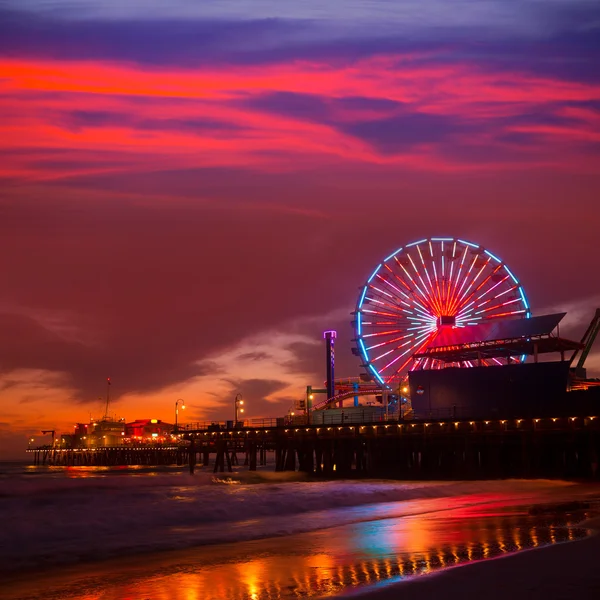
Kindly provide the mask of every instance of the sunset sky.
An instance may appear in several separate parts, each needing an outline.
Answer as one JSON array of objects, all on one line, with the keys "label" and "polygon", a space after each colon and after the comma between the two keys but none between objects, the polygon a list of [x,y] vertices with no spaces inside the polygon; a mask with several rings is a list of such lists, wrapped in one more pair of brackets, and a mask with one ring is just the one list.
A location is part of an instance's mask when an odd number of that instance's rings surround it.
[{"label": "sunset sky", "polygon": [[[3,0],[0,13],[0,459],[18,456],[30,436],[44,429],[70,430],[75,422],[102,415],[107,376],[111,376],[112,414],[129,420],[154,417],[173,422],[175,399],[183,398],[188,406],[182,420],[232,419],[234,394],[242,392],[250,417],[283,415],[309,384],[321,386],[325,377],[322,330],[338,329],[337,376],[357,376],[360,362],[351,354],[351,317],[360,287],[376,265],[398,246],[429,236],[454,236],[477,242],[504,259],[526,289],[534,315],[568,310],[561,334],[579,340],[600,299],[600,4],[594,0],[391,0],[278,2],[274,0],[152,0]],[[589,375],[600,376],[600,341],[588,361]]]}]

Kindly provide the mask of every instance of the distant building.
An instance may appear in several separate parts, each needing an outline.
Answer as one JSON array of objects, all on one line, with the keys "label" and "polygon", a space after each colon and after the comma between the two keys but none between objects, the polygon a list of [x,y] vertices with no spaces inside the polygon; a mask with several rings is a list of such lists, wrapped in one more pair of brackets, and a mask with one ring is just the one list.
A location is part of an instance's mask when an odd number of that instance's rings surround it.
[{"label": "distant building", "polygon": [[173,425],[162,421],[158,419],[139,419],[126,424],[125,429],[125,438],[133,443],[138,442],[148,443],[149,442],[162,442],[170,440],[173,429]]},{"label": "distant building", "polygon": [[122,445],[126,427],[124,419],[117,421],[109,419],[103,419],[92,424],[93,428],[91,434],[88,438],[95,447],[112,447]]},{"label": "distant building", "polygon": [[124,441],[126,424],[124,420],[101,419],[97,421],[93,421],[89,423],[76,423],[73,434],[62,434],[60,443],[61,447],[70,448],[86,448],[111,447],[123,445]]},{"label": "distant building", "polygon": [[139,419],[129,423],[122,419],[116,420],[104,418],[100,420],[87,423],[79,423],[75,424],[73,433],[60,435],[57,445],[62,448],[96,448],[155,443],[169,443],[172,439],[173,425],[157,419]]}]

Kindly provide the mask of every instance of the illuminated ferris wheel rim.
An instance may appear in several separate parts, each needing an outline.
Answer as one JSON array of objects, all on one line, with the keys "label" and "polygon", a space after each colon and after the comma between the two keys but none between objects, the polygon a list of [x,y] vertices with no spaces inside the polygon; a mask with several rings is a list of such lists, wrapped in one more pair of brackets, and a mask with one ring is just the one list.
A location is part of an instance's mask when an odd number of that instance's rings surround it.
[{"label": "illuminated ferris wheel rim", "polygon": [[[444,326],[465,327],[480,324],[496,318],[530,318],[531,311],[522,285],[505,263],[498,257],[482,246],[459,238],[447,237],[429,237],[400,247],[379,263],[362,288],[358,299],[354,324],[358,351],[366,367],[380,384],[387,386],[390,381],[401,377],[403,369],[412,370],[417,364],[411,356],[427,347]],[[378,354],[374,350],[401,341],[397,346]],[[378,361],[389,356],[391,360],[386,364]],[[379,343],[373,344],[370,338],[377,338]],[[381,316],[387,320],[380,322],[375,321]],[[394,326],[387,332],[383,327]]]}]

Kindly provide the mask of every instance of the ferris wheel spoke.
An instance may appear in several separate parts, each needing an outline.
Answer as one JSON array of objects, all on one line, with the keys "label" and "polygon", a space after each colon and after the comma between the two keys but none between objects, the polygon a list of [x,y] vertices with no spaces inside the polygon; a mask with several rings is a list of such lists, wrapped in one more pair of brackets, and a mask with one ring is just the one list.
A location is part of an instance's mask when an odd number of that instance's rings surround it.
[{"label": "ferris wheel spoke", "polygon": [[386,352],[378,356],[371,359],[371,364],[372,364],[394,352],[394,351],[398,349],[395,347],[396,348],[392,348]]},{"label": "ferris wheel spoke", "polygon": [[520,298],[515,298],[515,299],[504,302],[487,308],[480,311],[475,312],[475,314],[480,314],[497,309],[497,308],[501,308],[510,304],[521,301],[520,300]]},{"label": "ferris wheel spoke", "polygon": [[413,334],[409,334],[402,336],[398,337],[376,344],[372,346],[368,346],[366,350],[369,350],[380,347],[400,341],[401,341],[408,338],[413,337]]},{"label": "ferris wheel spoke", "polygon": [[429,285],[427,287],[430,298],[432,303],[435,307],[435,308],[439,313],[441,306],[440,308],[439,300],[436,298],[435,291],[431,278],[424,259],[423,255],[419,246],[417,248],[425,274],[426,274],[427,280]]},{"label": "ferris wheel spoke", "polygon": [[468,303],[471,297],[467,297],[463,304],[463,299],[466,297],[470,290],[476,282],[479,277],[484,271],[488,265],[492,258],[488,257],[487,262],[481,266],[481,267],[465,290],[465,291],[460,297],[458,301],[459,307],[464,304]]},{"label": "ferris wheel spoke", "polygon": [[383,308],[386,308],[390,310],[394,310],[398,311],[398,313],[404,310],[402,308],[395,304],[391,304],[388,302],[383,301],[372,297],[366,297],[366,299],[370,302],[375,303],[379,306]]},{"label": "ferris wheel spoke", "polygon": [[[373,363],[377,361],[386,356],[388,356],[393,352],[399,350],[400,350],[411,344],[413,340],[409,340],[409,341],[397,346],[382,354],[378,356],[371,359],[371,363]],[[411,351],[412,346],[408,348],[407,353]],[[388,367],[383,367],[382,370],[383,371]]]},{"label": "ferris wheel spoke", "polygon": [[442,299],[441,288],[440,290],[439,280],[436,267],[435,260],[433,257],[433,251],[432,254],[432,265],[434,274],[435,288],[436,292],[436,296],[438,300],[438,304],[441,306]]},{"label": "ferris wheel spoke", "polygon": [[389,280],[378,274],[377,277],[386,284],[390,286],[390,287],[401,295],[406,298],[409,298],[409,296],[397,287],[392,284]]},{"label": "ferris wheel spoke", "polygon": [[456,268],[456,275],[453,282],[453,272],[456,262],[457,258],[456,253],[456,242],[454,242],[453,247],[452,260],[448,284],[448,295],[446,303],[444,307],[444,313],[449,314],[450,310],[450,306],[460,278],[461,269],[463,268],[464,259],[466,255],[467,250],[466,246],[465,248],[461,262]]},{"label": "ferris wheel spoke", "polygon": [[[475,299],[475,304],[477,304],[477,301],[481,299],[489,294],[508,279],[508,276],[506,276],[495,284],[495,285],[490,288],[486,290],[479,296]],[[487,303],[488,302],[493,299],[493,295],[492,298],[485,300],[483,304]]]},{"label": "ferris wheel spoke", "polygon": [[501,265],[499,265],[493,269],[491,273],[489,273],[487,277],[481,282],[465,300],[465,304],[467,302],[482,289],[484,289],[487,283],[493,279],[493,278],[501,268]]},{"label": "ferris wheel spoke", "polygon": [[408,293],[401,292],[404,298],[402,302],[406,306],[411,307],[410,302],[414,302],[417,297],[415,293],[415,289],[408,284],[398,273],[393,273],[395,279],[403,285],[406,289]]},{"label": "ferris wheel spoke", "polygon": [[[433,299],[425,282],[421,274],[417,268],[410,254],[408,254],[409,259],[418,277],[424,291],[424,297],[429,305],[430,309],[434,308],[433,307]],[[418,245],[416,250],[419,250]]]},{"label": "ferris wheel spoke", "polygon": [[371,284],[370,284],[368,288],[370,294],[378,297],[382,299],[391,299],[397,302],[401,297],[397,294],[393,294]]},{"label": "ferris wheel spoke", "polygon": [[368,304],[373,308],[363,308],[363,312],[371,314],[377,314],[383,316],[394,317],[392,318],[401,319],[405,317],[398,310],[397,312],[395,307],[379,302],[372,301]]},{"label": "ferris wheel spoke", "polygon": [[427,312],[424,308],[420,308],[416,306],[414,308],[416,312],[417,312],[424,317],[429,318],[427,319],[435,321],[435,317],[429,312]]},{"label": "ferris wheel spoke", "polygon": [[[387,369],[409,353],[413,353],[413,346],[411,346],[383,367],[381,369],[380,373],[384,373]],[[393,372],[394,374],[398,373],[406,364],[406,363],[401,367]],[[408,360],[412,360],[412,355]]]},{"label": "ferris wheel spoke", "polygon": [[456,257],[456,249],[457,245],[456,241],[453,241],[452,246],[451,256],[448,257],[449,266],[450,266],[448,275],[446,283],[446,292],[444,300],[444,311],[446,311],[448,303],[450,298],[452,286],[452,281],[455,263]]},{"label": "ferris wheel spoke", "polygon": [[362,309],[365,313],[378,315],[383,316],[395,317],[396,315],[391,313],[387,313],[382,311],[375,311],[368,309]]},{"label": "ferris wheel spoke", "polygon": [[[395,370],[394,375],[398,374],[409,364],[412,359],[413,361],[413,355],[416,354],[430,343],[434,339],[438,332],[432,332],[427,334],[428,336],[422,344],[420,344],[418,348],[412,352],[412,355],[399,367]],[[406,355],[405,352],[400,358]]]},{"label": "ferris wheel spoke", "polygon": [[469,268],[464,275],[462,282],[460,286],[455,293],[449,310],[450,314],[457,311],[460,304],[460,295],[464,287],[470,276],[477,259],[478,255],[475,255],[471,263]]},{"label": "ferris wheel spoke", "polygon": [[391,298],[395,298],[397,297],[371,284],[370,287],[371,290],[374,290],[380,294],[387,296]]},{"label": "ferris wheel spoke", "polygon": [[496,314],[490,315],[485,318],[489,319],[493,319],[497,318],[502,317],[519,314],[523,314],[527,312],[527,310],[525,309],[519,309],[521,310],[507,312]]},{"label": "ferris wheel spoke", "polygon": [[519,288],[519,285],[514,285],[514,286],[507,288],[508,289],[496,295],[496,298],[499,298],[505,295],[506,294],[516,290]]},{"label": "ferris wheel spoke", "polygon": [[[409,280],[413,287],[404,282],[408,290],[410,295],[415,296],[414,290],[416,289],[420,294],[425,301],[427,300],[427,296],[421,289],[417,283],[402,263],[398,259],[397,257],[394,257],[397,264]],[[411,256],[407,252],[407,256],[414,268],[414,263]]]},{"label": "ferris wheel spoke", "polygon": [[[450,271],[448,279],[447,291],[446,296],[444,303],[443,310],[443,314],[449,314],[450,310],[450,306],[454,291],[454,284],[452,279],[453,275],[454,265],[454,261],[450,267]],[[459,270],[457,267],[457,274]]]},{"label": "ferris wheel spoke", "polygon": [[[427,298],[423,291],[422,291],[418,285],[410,275],[403,265],[400,265],[402,269],[413,285],[414,287],[420,294],[426,302]],[[413,302],[416,298],[414,296],[414,291],[413,294]]]},{"label": "ferris wheel spoke", "polygon": [[387,335],[393,335],[397,333],[401,333],[403,330],[398,329],[396,330],[391,330],[382,332],[378,332],[367,334],[365,334],[361,337],[365,338],[376,337]]},{"label": "ferris wheel spoke", "polygon": [[411,298],[407,298],[405,294],[400,294],[396,292],[393,288],[384,288],[386,289],[390,289],[391,293],[383,294],[379,294],[379,298],[393,304],[395,306],[401,311],[403,303],[406,307],[406,300]]}]

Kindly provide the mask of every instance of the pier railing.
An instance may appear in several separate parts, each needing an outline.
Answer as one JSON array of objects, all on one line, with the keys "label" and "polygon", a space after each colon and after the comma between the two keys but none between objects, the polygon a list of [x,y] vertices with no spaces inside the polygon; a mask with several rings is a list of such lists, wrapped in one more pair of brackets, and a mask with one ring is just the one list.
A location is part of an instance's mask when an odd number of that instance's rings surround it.
[{"label": "pier railing", "polygon": [[[272,429],[276,427],[289,427],[305,425],[359,425],[365,423],[376,423],[397,422],[410,418],[412,413],[389,412],[388,414],[375,412],[367,410],[359,412],[354,411],[346,413],[336,411],[320,410],[307,415],[290,415],[269,419],[246,419],[242,421],[198,421],[179,425],[178,432],[195,431],[225,431],[243,429]],[[453,415],[438,415],[437,418],[443,418],[444,416],[457,417],[456,410]],[[430,418],[434,415],[423,415],[423,418]]]},{"label": "pier railing", "polygon": [[[179,425],[177,430],[180,432],[198,430],[218,431],[221,430],[231,430],[249,428],[271,428],[279,426],[286,426],[287,418],[265,418],[263,419],[249,419],[236,421],[211,421],[191,422]],[[302,419],[304,417],[293,417]]]}]

